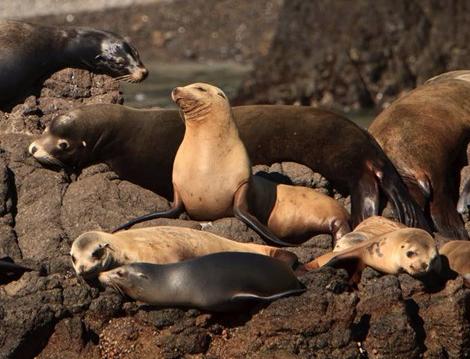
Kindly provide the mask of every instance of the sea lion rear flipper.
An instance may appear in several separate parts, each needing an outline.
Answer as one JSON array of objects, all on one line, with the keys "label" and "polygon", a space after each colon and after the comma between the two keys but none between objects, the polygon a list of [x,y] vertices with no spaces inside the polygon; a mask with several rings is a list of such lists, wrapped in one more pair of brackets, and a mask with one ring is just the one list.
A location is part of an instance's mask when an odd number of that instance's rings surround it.
[{"label": "sea lion rear flipper", "polygon": [[119,226],[110,232],[113,233],[123,230],[128,229],[136,224],[144,222],[150,220],[158,218],[175,218],[184,211],[184,206],[178,192],[176,188],[174,188],[174,200],[170,209],[165,211],[153,212],[136,218],[124,224]]},{"label": "sea lion rear flipper", "polygon": [[248,207],[246,198],[248,189],[248,183],[244,183],[246,184],[241,185],[234,195],[234,203],[233,210],[235,217],[241,220],[251,228],[265,240],[281,246],[285,246],[289,247],[296,246],[296,244],[288,243],[281,240],[276,236],[264,225],[254,216],[248,212]]}]

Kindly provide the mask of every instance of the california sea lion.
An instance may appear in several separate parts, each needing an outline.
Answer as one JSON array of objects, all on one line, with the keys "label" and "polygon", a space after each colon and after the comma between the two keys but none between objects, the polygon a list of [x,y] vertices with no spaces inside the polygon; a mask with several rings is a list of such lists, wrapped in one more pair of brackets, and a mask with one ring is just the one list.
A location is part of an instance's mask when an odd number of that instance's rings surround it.
[{"label": "california sea lion", "polygon": [[234,122],[229,102],[225,95],[219,88],[207,84],[198,83],[175,89],[172,93],[172,98],[181,108],[186,124],[186,132],[175,158],[173,168],[174,202],[170,210],[140,217],[116,229],[116,231],[146,220],[166,216],[175,216],[184,210],[195,220],[211,220],[234,215],[246,223],[266,240],[283,245],[291,244],[277,239],[302,236],[305,240],[315,233],[332,233],[338,238],[350,231],[347,212],[333,199],[307,188],[283,185],[278,185],[260,177],[253,177],[247,151],[239,137],[237,128]]},{"label": "california sea lion", "polygon": [[278,237],[286,240],[290,243],[300,243],[317,234],[332,234],[335,242],[351,231],[349,223],[350,217],[346,209],[333,198],[307,187],[281,184],[276,183],[256,175],[251,178],[250,186],[248,190],[248,206],[250,211]]},{"label": "california sea lion", "polygon": [[107,272],[101,272],[98,278],[102,284],[112,287],[134,299],[156,306],[196,308],[219,312],[240,310],[251,304],[272,301],[285,296],[299,294],[305,291],[305,287],[299,282],[291,269],[285,264],[270,257],[249,253],[222,252],[172,264],[161,265],[142,263],[137,263],[123,266]]},{"label": "california sea lion", "polygon": [[432,271],[439,271],[440,259],[435,242],[431,235],[424,230],[413,228],[401,228],[355,245],[348,248],[342,251],[327,253],[304,265],[299,271],[306,270],[313,270],[326,265],[336,267],[346,268],[354,281],[360,280],[360,274],[365,267],[369,266],[378,271],[389,274],[397,274],[401,272],[405,272],[413,276],[420,277]]},{"label": "california sea lion", "polygon": [[89,28],[66,26],[48,26],[36,25],[23,22],[2,20],[0,24],[0,46],[2,50],[0,54],[0,105],[8,105],[10,101],[29,95],[33,85],[61,69],[69,67],[84,69],[97,73],[102,73],[131,82],[138,82],[144,80],[148,72],[140,60],[138,52],[120,36],[107,32]]},{"label": "california sea lion", "polygon": [[208,232],[188,228],[167,226],[158,226],[124,231],[113,234],[96,231],[87,232],[81,235],[73,242],[70,253],[74,269],[78,275],[85,277],[94,277],[99,273],[119,266],[136,262],[143,262],[159,264],[164,264],[176,262],[217,252],[230,251],[249,252],[271,256],[292,265],[298,261],[295,254],[282,249],[251,243],[242,243],[227,239]]},{"label": "california sea lion", "polygon": [[338,252],[355,245],[375,238],[381,235],[403,228],[407,228],[405,225],[381,216],[374,216],[366,219],[357,226],[356,226],[352,232],[348,233],[337,240],[333,251]]},{"label": "california sea lion", "polygon": [[381,113],[370,126],[369,130],[395,165],[408,187],[412,195],[432,219],[436,230],[446,237],[465,239],[469,238],[461,218],[456,209],[459,188],[460,170],[467,161],[465,153],[469,139],[470,121],[470,71],[456,71],[436,77],[397,100]]},{"label": "california sea lion", "polygon": [[[258,105],[233,107],[233,116],[241,138],[253,163],[269,164],[274,162],[293,161],[303,164],[322,174],[341,192],[351,194],[352,224],[356,225],[366,218],[379,213],[381,190],[391,202],[398,219],[410,226],[427,227],[422,211],[411,198],[405,186],[390,161],[370,134],[346,118],[329,111],[311,107]],[[29,151],[40,163],[81,168],[94,163],[105,162],[122,178],[140,185],[172,199],[172,188],[171,179],[173,160],[184,135],[185,129],[178,111],[162,109],[140,110],[118,105],[99,104],[75,109],[61,116],[56,117],[42,136],[31,144]]]},{"label": "california sea lion", "polygon": [[23,273],[33,270],[32,269],[19,264],[14,263],[14,261],[9,257],[4,257],[0,259],[0,284],[4,284],[9,282],[13,280],[17,280]]},{"label": "california sea lion", "polygon": [[457,273],[463,277],[467,286],[470,287],[470,241],[462,240],[456,240],[445,243],[439,250],[439,253],[447,259],[448,265],[451,270]]}]

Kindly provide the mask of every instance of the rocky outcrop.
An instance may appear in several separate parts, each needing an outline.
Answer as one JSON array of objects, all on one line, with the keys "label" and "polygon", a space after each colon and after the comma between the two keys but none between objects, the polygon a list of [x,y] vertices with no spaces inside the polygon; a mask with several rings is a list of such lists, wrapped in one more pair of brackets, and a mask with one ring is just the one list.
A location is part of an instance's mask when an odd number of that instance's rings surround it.
[{"label": "rocky outcrop", "polygon": [[430,77],[448,70],[468,68],[469,34],[467,30],[469,20],[468,3],[464,0],[454,0],[442,2],[427,0],[405,1],[387,1],[361,0],[352,2],[345,0],[329,1],[325,0],[311,1],[294,0],[284,2],[276,34],[268,54],[258,61],[253,72],[245,82],[238,96],[238,102],[263,103],[286,103],[319,104],[346,110],[386,105],[404,91],[412,89]]},{"label": "rocky outcrop", "polygon": [[[168,201],[156,194],[120,179],[104,165],[95,165],[75,174],[44,169],[27,154],[28,143],[56,114],[83,103],[121,101],[118,86],[112,79],[75,70],[65,70],[47,81],[40,98],[28,98],[26,102],[15,107],[12,113],[0,113],[0,256],[7,255],[35,269],[18,279],[0,287],[0,358],[190,358],[380,358],[463,357],[470,354],[469,331],[469,290],[464,287],[461,278],[449,282],[441,291],[427,289],[419,282],[408,276],[383,276],[372,270],[366,270],[357,288],[348,283],[346,271],[329,268],[307,274],[301,279],[308,289],[304,294],[279,300],[269,305],[234,314],[211,314],[195,310],[159,309],[127,301],[115,292],[90,286],[74,275],[68,254],[72,240],[84,231],[92,229],[108,230],[130,218],[157,208],[168,208]],[[347,206],[349,199],[342,199],[321,176],[302,166],[291,163],[256,166],[254,170],[281,173],[294,183],[311,186],[338,198]],[[225,218],[204,226],[206,230],[245,242],[262,242],[258,235],[235,218]],[[332,249],[331,235],[315,236],[300,247],[292,248],[303,262]],[[201,229],[200,223],[188,220],[184,215],[178,220],[157,220],[142,225],[170,224]]]}]

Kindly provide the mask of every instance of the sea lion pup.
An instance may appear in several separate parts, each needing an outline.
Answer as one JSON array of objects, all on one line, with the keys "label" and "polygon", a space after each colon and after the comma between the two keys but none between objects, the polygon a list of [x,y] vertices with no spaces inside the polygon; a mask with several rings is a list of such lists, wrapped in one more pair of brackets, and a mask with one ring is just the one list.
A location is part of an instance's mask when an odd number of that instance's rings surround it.
[{"label": "sea lion pup", "polygon": [[[326,110],[312,107],[276,105],[233,106],[233,116],[241,138],[253,164],[271,164],[275,162],[292,161],[303,164],[326,177],[334,187],[345,195],[351,193],[351,214],[353,227],[369,216],[378,215],[384,198],[388,198],[399,221],[413,227],[428,228],[424,214],[408,193],[406,187],[390,161],[370,134],[343,116]],[[142,110],[111,104],[96,104],[75,109],[55,118],[42,135],[30,145],[29,151],[37,160],[46,165],[54,164],[79,170],[88,165],[104,162],[122,179],[128,180],[172,200],[173,191],[171,178],[174,158],[185,133],[185,127],[177,110],[162,109]]]},{"label": "sea lion pup", "polygon": [[447,263],[450,270],[457,273],[463,277],[465,281],[466,286],[470,288],[470,241],[460,240],[456,240],[445,243],[439,250],[440,255],[446,258]]},{"label": "sea lion pup", "polygon": [[381,216],[374,216],[366,219],[362,222],[351,232],[346,234],[337,241],[333,250],[334,252],[338,252],[368,240],[373,239],[381,235],[403,228],[407,228],[405,225]]},{"label": "sea lion pup", "polygon": [[431,272],[438,272],[440,268],[440,259],[435,242],[431,235],[424,230],[413,228],[402,228],[389,232],[372,239],[364,241],[339,252],[329,252],[304,265],[298,272],[314,270],[326,265],[334,267],[347,269],[353,281],[358,283],[362,271],[367,265],[374,269],[387,274],[397,274],[401,272],[405,272],[415,277],[421,277]]},{"label": "sea lion pup", "polygon": [[101,73],[130,82],[139,82],[145,79],[148,72],[140,60],[138,52],[127,42],[121,37],[112,33],[89,28],[70,26],[48,26],[36,25],[18,21],[1,20],[0,25],[0,45],[2,49],[0,56],[0,105],[8,105],[10,101],[30,95],[32,87],[55,72],[68,67],[84,69],[97,73]]},{"label": "sea lion pup", "polygon": [[456,71],[435,77],[394,102],[375,119],[369,128],[370,132],[377,140],[399,171],[413,196],[432,219],[435,229],[444,236],[452,238],[469,239],[468,234],[465,229],[462,219],[456,209],[458,196],[460,171],[467,161],[465,154],[469,139],[470,121],[470,71]]},{"label": "sea lion pup", "polygon": [[241,243],[207,232],[188,228],[168,226],[153,227],[134,229],[113,234],[97,231],[86,232],[81,235],[73,242],[70,253],[74,269],[78,275],[89,278],[97,275],[101,272],[123,265],[135,262],[143,262],[159,264],[164,264],[176,262],[213,253],[226,251],[249,252],[270,256],[285,262],[291,266],[297,263],[297,256],[290,252],[278,248],[250,243]]},{"label": "sea lion pup", "polygon": [[181,108],[185,119],[187,130],[174,160],[173,171],[174,199],[172,208],[167,211],[153,213],[136,219],[115,229],[114,232],[146,220],[166,216],[175,216],[185,210],[191,218],[198,220],[211,220],[234,215],[252,228],[266,240],[281,245],[291,245],[277,238],[303,236],[304,241],[314,233],[332,233],[338,238],[350,231],[347,212],[335,200],[307,188],[283,185],[278,185],[260,177],[252,177],[250,162],[246,149],[239,137],[228,100],[222,90],[207,84],[198,83],[175,89],[172,93],[172,98]]},{"label": "sea lion pup", "polygon": [[224,252],[204,256],[178,263],[162,265],[143,263],[136,263],[123,266],[100,274],[98,278],[102,284],[112,287],[135,300],[161,307],[173,307],[196,308],[204,310],[222,312],[246,309],[247,305],[272,301],[289,295],[300,294],[307,289],[299,282],[291,269],[284,263],[266,256],[249,253]]}]

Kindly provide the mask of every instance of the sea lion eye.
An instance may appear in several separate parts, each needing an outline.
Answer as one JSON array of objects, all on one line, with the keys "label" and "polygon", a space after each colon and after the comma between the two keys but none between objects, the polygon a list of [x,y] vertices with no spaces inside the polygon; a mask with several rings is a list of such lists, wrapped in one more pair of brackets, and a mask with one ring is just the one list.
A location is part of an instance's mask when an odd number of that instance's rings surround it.
[{"label": "sea lion eye", "polygon": [[410,258],[411,258],[417,255],[417,253],[413,251],[407,251],[406,254],[407,257]]},{"label": "sea lion eye", "polygon": [[116,275],[119,277],[124,277],[124,272],[122,270],[118,270],[117,272],[116,270]]},{"label": "sea lion eye", "polygon": [[225,101],[226,99],[226,97],[220,92],[218,92],[217,95],[218,95],[224,99]]},{"label": "sea lion eye", "polygon": [[63,139],[60,139],[58,142],[57,147],[61,150],[67,150],[70,146],[68,141]]},{"label": "sea lion eye", "polygon": [[200,87],[196,87],[196,89],[202,92],[207,92],[207,90],[202,87],[198,86]]}]

